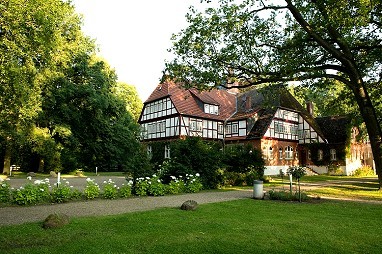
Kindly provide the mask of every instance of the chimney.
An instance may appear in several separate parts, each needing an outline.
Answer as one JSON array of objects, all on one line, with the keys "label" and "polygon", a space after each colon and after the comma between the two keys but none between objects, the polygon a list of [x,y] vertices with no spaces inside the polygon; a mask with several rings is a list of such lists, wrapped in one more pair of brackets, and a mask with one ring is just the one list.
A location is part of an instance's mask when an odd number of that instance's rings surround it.
[{"label": "chimney", "polygon": [[312,101],[308,101],[306,104],[306,108],[308,112],[311,116],[314,116],[314,105]]},{"label": "chimney", "polygon": [[247,111],[251,110],[252,106],[251,100],[251,96],[249,96],[247,95],[245,102],[245,110]]}]

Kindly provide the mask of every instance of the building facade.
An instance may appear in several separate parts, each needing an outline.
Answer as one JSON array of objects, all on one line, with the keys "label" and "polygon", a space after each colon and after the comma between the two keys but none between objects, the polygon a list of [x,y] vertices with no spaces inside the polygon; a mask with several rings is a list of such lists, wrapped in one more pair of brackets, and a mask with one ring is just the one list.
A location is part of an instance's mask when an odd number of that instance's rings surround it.
[{"label": "building facade", "polygon": [[[360,143],[355,141],[356,128],[351,129],[349,118],[343,117],[313,118],[313,104],[309,102],[305,108],[284,88],[275,88],[258,90],[254,89],[243,93],[235,93],[221,89],[200,92],[194,89],[185,90],[173,82],[168,81],[158,85],[144,104],[139,120],[142,141],[148,143],[152,142],[177,139],[189,136],[198,136],[204,139],[220,141],[225,146],[236,144],[250,144],[255,148],[261,150],[266,164],[265,175],[276,175],[294,165],[305,165],[318,173],[326,173],[334,167],[343,173],[349,175],[357,168],[365,164],[372,164],[371,152],[367,143]],[[164,152],[167,157],[171,156],[167,146]],[[152,148],[148,144],[148,152]]]}]

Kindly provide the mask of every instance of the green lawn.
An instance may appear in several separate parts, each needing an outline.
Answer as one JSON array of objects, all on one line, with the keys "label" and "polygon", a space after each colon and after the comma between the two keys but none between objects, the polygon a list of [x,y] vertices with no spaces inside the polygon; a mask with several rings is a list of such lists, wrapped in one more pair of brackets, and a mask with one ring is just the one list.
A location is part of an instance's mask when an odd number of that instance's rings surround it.
[{"label": "green lawn", "polygon": [[314,203],[305,203],[266,201],[246,199],[229,202],[201,205],[197,211],[188,212],[172,208],[114,216],[91,218],[81,218],[73,219],[70,225],[60,229],[50,230],[44,230],[39,223],[26,224],[18,226],[0,227],[0,247],[1,253],[382,253],[382,205],[347,202],[321,201]]}]

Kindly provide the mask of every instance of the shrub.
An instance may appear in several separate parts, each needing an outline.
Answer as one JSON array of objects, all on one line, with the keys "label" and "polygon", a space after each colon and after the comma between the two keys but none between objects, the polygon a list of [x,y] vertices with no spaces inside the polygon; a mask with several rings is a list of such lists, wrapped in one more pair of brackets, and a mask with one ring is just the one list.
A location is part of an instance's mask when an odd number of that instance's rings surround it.
[{"label": "shrub", "polygon": [[195,176],[191,175],[186,175],[186,182],[185,186],[186,188],[186,192],[190,193],[194,193],[198,192],[203,189],[203,186],[200,180],[200,174],[196,173],[196,175]]},{"label": "shrub", "polygon": [[149,184],[148,190],[148,194],[154,196],[163,196],[165,193],[165,186],[162,182],[157,175],[152,175],[154,176],[150,179]]},{"label": "shrub", "polygon": [[107,199],[115,199],[118,195],[118,191],[117,187],[114,182],[110,179],[108,181],[104,181],[103,192],[103,197]]},{"label": "shrub", "polygon": [[126,184],[122,184],[122,185],[119,190],[119,196],[123,198],[127,198],[131,196],[132,196],[132,188],[133,182],[131,180]]},{"label": "shrub", "polygon": [[13,202],[20,205],[26,205],[35,204],[39,202],[46,201],[50,200],[50,194],[49,187],[50,189],[49,179],[41,180],[37,180],[32,183],[31,178],[32,177],[26,177],[29,181],[25,186],[15,190],[12,193]]},{"label": "shrub", "polygon": [[[292,193],[288,191],[279,191],[271,190],[268,192],[270,200],[274,200],[291,201],[299,201],[299,194],[298,192]],[[301,192],[301,200],[303,201],[307,201],[309,198],[306,193]]]},{"label": "shrub", "polygon": [[353,175],[356,176],[371,176],[375,175],[374,170],[369,166],[363,166],[359,168],[354,171]]},{"label": "shrub", "polygon": [[150,177],[142,178],[143,177],[136,179],[136,181],[134,187],[134,193],[138,196],[146,196],[148,192],[149,184]]},{"label": "shrub", "polygon": [[1,177],[0,180],[0,203],[6,203],[10,202],[11,198],[11,193],[10,184],[8,183],[9,179],[3,180]]},{"label": "shrub", "polygon": [[172,180],[170,182],[167,186],[166,193],[171,194],[176,194],[185,192],[185,188],[186,188],[185,184],[182,178],[177,178],[174,176],[170,176]]},{"label": "shrub", "polygon": [[69,187],[69,182],[65,182],[67,183],[61,183],[56,187],[53,188],[51,193],[52,201],[57,203],[61,203],[66,202],[72,198],[72,190],[70,186]]},{"label": "shrub", "polygon": [[87,183],[87,184],[84,190],[84,195],[86,199],[92,199],[97,198],[100,194],[100,189],[97,183],[95,183],[93,179],[88,178],[86,179]]}]

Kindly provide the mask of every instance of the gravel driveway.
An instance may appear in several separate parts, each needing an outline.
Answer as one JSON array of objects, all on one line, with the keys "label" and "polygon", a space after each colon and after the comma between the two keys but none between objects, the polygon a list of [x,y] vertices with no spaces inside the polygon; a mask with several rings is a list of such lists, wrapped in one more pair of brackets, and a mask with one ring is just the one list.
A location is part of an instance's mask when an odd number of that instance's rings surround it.
[{"label": "gravel driveway", "polygon": [[56,213],[63,213],[71,217],[97,216],[121,214],[133,212],[149,210],[166,207],[179,207],[184,201],[192,199],[201,204],[227,201],[252,197],[252,190],[242,190],[238,191],[219,191],[203,192],[191,194],[173,195],[157,197],[136,197],[125,199],[107,200],[103,199],[81,202],[72,202],[60,204],[42,205],[24,207],[18,206],[0,208],[0,226],[20,224],[28,222],[34,222],[43,221],[49,214]]}]

